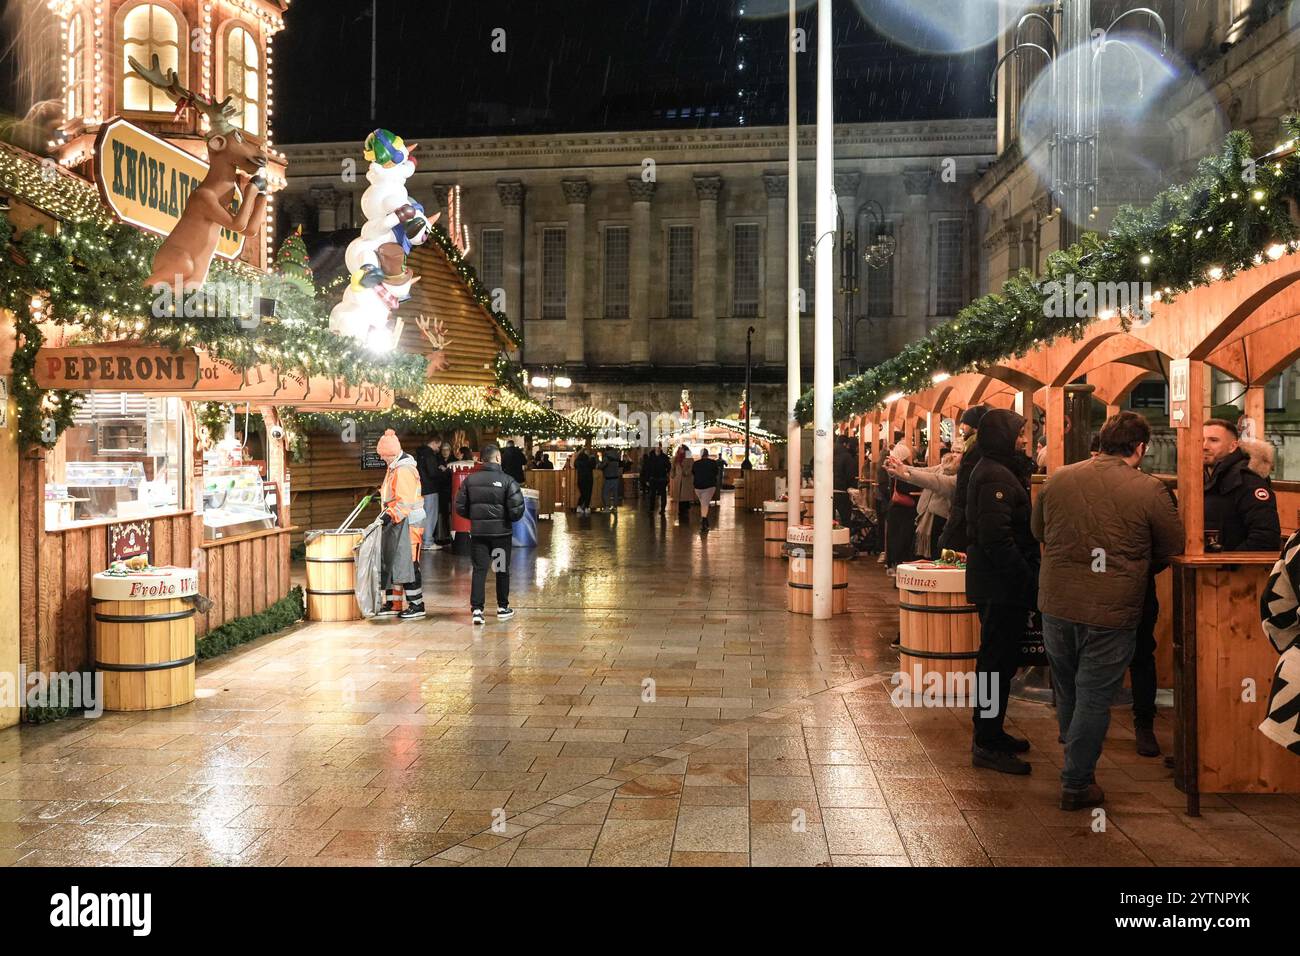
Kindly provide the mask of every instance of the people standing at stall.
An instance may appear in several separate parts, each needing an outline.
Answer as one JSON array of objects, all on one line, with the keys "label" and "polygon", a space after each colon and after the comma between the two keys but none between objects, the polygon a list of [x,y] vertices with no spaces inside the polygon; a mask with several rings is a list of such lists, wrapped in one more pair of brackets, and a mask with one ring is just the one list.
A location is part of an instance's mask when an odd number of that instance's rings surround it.
[{"label": "people standing at stall", "polygon": [[525,470],[528,463],[524,452],[516,446],[513,440],[507,440],[506,444],[501,453],[501,460],[502,470],[513,478],[521,485],[525,483]]},{"label": "people standing at stall", "polygon": [[856,486],[858,479],[858,469],[856,456],[853,452],[848,437],[842,435],[837,438],[833,453],[833,491],[834,513],[841,526],[847,527],[851,521],[853,506],[849,493],[849,489]]},{"label": "people standing at stall", "polygon": [[923,468],[908,466],[891,457],[885,460],[885,470],[891,475],[923,489],[918,500],[914,550],[919,557],[937,558],[939,554],[938,543],[950,516],[952,500],[956,490],[957,476],[962,457],[961,453],[949,452],[938,465]]},{"label": "people standing at stall", "polygon": [[967,491],[971,475],[983,455],[978,443],[978,428],[989,407],[982,405],[967,408],[959,418],[957,429],[957,439],[954,443],[954,451],[961,451],[963,457],[958,471],[957,480],[949,517],[938,543],[939,548],[964,553],[967,549],[967,523],[965,515]]},{"label": "people standing at stall", "polygon": [[440,550],[450,543],[451,486],[452,476],[450,465],[452,461],[456,460],[450,442],[444,440],[439,447],[435,476],[435,485],[438,498],[438,515],[434,538],[430,539],[429,550]]},{"label": "people standing at stall", "polygon": [[438,438],[432,437],[417,449],[414,456],[420,478],[425,516],[425,523],[422,541],[427,542],[430,549],[437,549],[436,538],[440,512],[439,505],[440,467],[443,463],[440,452],[441,443]]},{"label": "people standing at stall", "polygon": [[[913,549],[918,500],[921,492],[920,488],[901,478],[891,478],[891,492],[886,520],[886,574],[894,576],[898,565],[913,558]],[[913,451],[903,442],[899,442],[892,451],[891,457],[903,465],[910,465]]]},{"label": "people standing at stall", "polygon": [[381,585],[389,594],[377,617],[398,617],[404,620],[423,618],[425,614],[419,556],[420,543],[425,524],[424,500],[421,494],[421,476],[414,457],[404,452],[394,430],[388,428],[377,442],[376,453],[385,461],[387,468],[381,487],[381,522],[383,526],[381,556]]},{"label": "people standing at stall", "polygon": [[671,465],[669,483],[672,496],[677,505],[679,526],[689,524],[691,503],[695,499],[693,477],[693,462],[687,445],[682,445],[677,448]]},{"label": "people standing at stall", "polygon": [[649,510],[653,514],[657,505],[660,516],[665,516],[668,486],[671,466],[668,458],[661,446],[656,446],[646,455],[641,466],[649,500]]},{"label": "people standing at stall", "polygon": [[1250,454],[1242,448],[1237,427],[1225,419],[1209,419],[1203,427],[1203,461],[1205,473],[1204,498],[1204,523],[1209,551],[1277,551],[1282,543],[1276,496],[1266,472],[1262,475],[1255,470],[1263,464],[1257,460],[1253,469]]},{"label": "people standing at stall", "polygon": [[594,455],[588,454],[586,447],[579,449],[573,459],[573,466],[578,488],[578,505],[576,510],[579,515],[590,515],[591,511],[590,505],[594,482],[594,474],[596,467],[596,460]]},{"label": "people standing at stall", "polygon": [[981,458],[970,476],[965,509],[967,551],[966,590],[968,600],[976,605],[981,626],[981,640],[976,662],[977,701],[973,713],[972,765],[1010,774],[1027,775],[1032,767],[1015,755],[1029,750],[1029,741],[1009,735],[1004,729],[1010,685],[1018,667],[1021,645],[1038,592],[1039,547],[1031,532],[1030,477],[1034,463],[1022,452],[1024,419],[1010,410],[992,409],[980,421],[977,440]]},{"label": "people standing at stall", "polygon": [[503,471],[500,463],[501,453],[498,446],[490,443],[481,449],[481,469],[468,475],[462,482],[455,503],[456,513],[471,523],[470,540],[472,564],[471,595],[472,623],[479,626],[485,623],[484,613],[486,578],[489,569],[495,572],[498,622],[510,619],[516,613],[509,605],[509,570],[512,546],[512,524],[523,517],[525,509],[524,497],[518,483]]},{"label": "people standing at stall", "polygon": [[1065,742],[1065,761],[1061,776],[1060,809],[1075,810],[1102,804],[1105,796],[1094,775],[1110,719],[1110,707],[1135,654],[1137,630],[1147,607],[1150,569],[1183,552],[1184,531],[1171,496],[1161,480],[1140,471],[1139,465],[1150,444],[1150,426],[1140,414],[1125,411],[1112,416],[1101,429],[1098,456],[1059,469],[1043,484],[1032,512],[1032,532],[1044,545],[1037,604],[1043,613],[1044,642],[1051,665],[1060,734]]},{"label": "people standing at stall", "polygon": [[602,451],[603,458],[600,468],[603,477],[602,498],[602,507],[606,512],[617,513],[617,508],[620,497],[623,469],[619,453],[611,448],[607,448]]},{"label": "people standing at stall", "polygon": [[708,449],[704,448],[701,453],[701,458],[693,463],[692,468],[693,487],[701,509],[701,532],[710,531],[709,518],[709,507],[720,486],[721,462],[711,458]]}]

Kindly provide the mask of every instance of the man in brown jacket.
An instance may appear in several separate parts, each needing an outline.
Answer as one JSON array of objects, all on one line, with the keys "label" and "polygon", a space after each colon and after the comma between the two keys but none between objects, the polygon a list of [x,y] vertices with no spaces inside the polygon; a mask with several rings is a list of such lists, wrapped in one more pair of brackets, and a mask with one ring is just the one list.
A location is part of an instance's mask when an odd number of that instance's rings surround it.
[{"label": "man in brown jacket", "polygon": [[1109,419],[1100,432],[1100,452],[1095,458],[1064,467],[1050,476],[1040,491],[1031,519],[1033,535],[1044,544],[1038,598],[1057,701],[1058,721],[1065,748],[1060,807],[1069,810],[1099,805],[1105,797],[1094,776],[1110,717],[1109,711],[1135,650],[1135,634],[1142,612],[1149,566],[1183,552],[1184,532],[1176,510],[1161,482],[1137,469],[1150,443],[1150,429],[1143,416],[1123,411]]}]

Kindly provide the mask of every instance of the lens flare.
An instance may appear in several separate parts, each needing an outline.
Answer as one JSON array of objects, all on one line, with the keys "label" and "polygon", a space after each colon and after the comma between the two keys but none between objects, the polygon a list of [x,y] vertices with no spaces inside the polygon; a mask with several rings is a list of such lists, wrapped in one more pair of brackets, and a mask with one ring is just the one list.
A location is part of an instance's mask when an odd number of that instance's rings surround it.
[{"label": "lens flare", "polygon": [[875,0],[853,0],[862,15],[876,31],[900,44],[917,51],[940,54],[953,54],[971,51],[995,41],[1000,33],[1014,26],[1019,17],[1037,5],[1030,0]]}]

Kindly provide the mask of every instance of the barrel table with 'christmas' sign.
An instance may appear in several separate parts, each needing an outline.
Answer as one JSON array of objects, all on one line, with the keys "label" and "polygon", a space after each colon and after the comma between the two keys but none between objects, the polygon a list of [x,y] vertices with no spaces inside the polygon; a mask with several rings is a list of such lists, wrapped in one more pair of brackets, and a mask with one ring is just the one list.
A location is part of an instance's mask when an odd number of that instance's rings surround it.
[{"label": "barrel table with 'christmas' sign", "polygon": [[763,505],[764,515],[764,556],[768,558],[781,558],[783,554],[783,547],[786,541],[788,522],[788,502],[780,501],[765,501]]},{"label": "barrel table with 'christmas' sign", "polygon": [[901,687],[913,693],[921,693],[929,684],[948,688],[958,675],[974,674],[980,639],[980,624],[975,605],[968,602],[965,595],[965,568],[928,562],[898,564],[895,579],[899,594],[900,620],[900,657]]},{"label": "barrel table with 'christmas' sign", "polygon": [[362,538],[362,532],[357,530],[308,532],[306,536],[306,618],[311,621],[332,622],[360,620],[361,616],[355,594],[355,549]]},{"label": "barrel table with 'christmas' sign", "polygon": [[195,700],[195,607],[185,598],[197,595],[198,575],[192,568],[155,568],[123,575],[99,572],[92,579],[93,614],[95,637],[95,669],[103,678],[103,706],[108,711],[136,711],[169,708]]},{"label": "barrel table with 'christmas' sign", "polygon": [[[813,542],[814,530],[811,525],[801,525],[794,528],[788,528],[784,552],[789,559],[788,566],[787,610],[794,613],[813,614],[813,579],[814,551]],[[854,555],[848,528],[832,528],[832,614],[844,613],[847,608],[847,592],[848,582],[847,561]]]}]

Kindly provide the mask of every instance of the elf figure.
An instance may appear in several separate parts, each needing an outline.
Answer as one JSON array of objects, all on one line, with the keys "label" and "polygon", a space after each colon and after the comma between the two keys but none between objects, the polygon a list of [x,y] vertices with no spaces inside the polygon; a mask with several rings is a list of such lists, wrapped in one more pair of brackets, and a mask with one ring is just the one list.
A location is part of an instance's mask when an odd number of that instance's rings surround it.
[{"label": "elf figure", "polygon": [[370,164],[366,176],[369,185],[360,199],[365,220],[359,237],[350,243],[344,257],[351,279],[339,304],[331,311],[330,330],[350,336],[379,352],[393,349],[397,335],[388,325],[389,313],[406,300],[417,277],[406,265],[406,257],[413,246],[427,241],[438,215],[428,219],[421,204],[409,198],[405,183],[415,172],[414,150],[417,144],[406,145],[400,137],[387,130],[377,129],[367,137],[363,153]]}]

